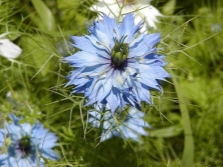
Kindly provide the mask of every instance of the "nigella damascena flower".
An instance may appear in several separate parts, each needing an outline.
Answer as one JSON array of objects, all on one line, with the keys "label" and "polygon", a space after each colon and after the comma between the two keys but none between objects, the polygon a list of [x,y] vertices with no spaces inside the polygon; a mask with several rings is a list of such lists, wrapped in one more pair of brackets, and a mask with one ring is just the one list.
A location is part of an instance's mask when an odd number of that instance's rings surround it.
[{"label": "nigella damascena flower", "polygon": [[77,36],[73,36],[71,37],[74,42],[74,46],[80,50],[78,52],[68,57],[64,58],[71,66],[76,68],[68,75],[69,81],[66,85],[75,85],[74,91],[71,93],[84,93],[84,95],[88,100],[86,105],[92,105],[101,106],[101,104],[106,105],[114,112],[119,106],[122,110],[127,103],[139,109],[140,109],[141,100],[151,104],[149,89],[161,90],[160,83],[158,80],[166,80],[164,79],[170,75],[162,68],[166,63],[162,60],[163,56],[158,55],[155,46],[160,40],[160,34],[150,34],[138,33],[142,24],[142,22],[136,25],[134,23],[134,17],[132,14],[128,14],[119,25],[114,18],[112,19],[105,15],[103,21],[95,21],[88,29],[90,35],[86,35],[81,37]]},{"label": "nigella damascena flower", "polygon": [[44,167],[44,158],[48,159],[55,160],[59,158],[58,154],[51,149],[56,145],[57,138],[55,134],[50,132],[46,129],[44,129],[42,125],[38,123],[32,125],[25,123],[20,124],[18,123],[20,119],[15,116],[16,115],[11,114],[10,116],[12,123],[5,122],[5,129],[0,129],[0,146],[1,150],[0,157],[0,166],[3,167]]},{"label": "nigella damascena flower", "polygon": [[105,112],[103,117],[101,119],[101,112],[91,111],[89,112],[90,116],[89,120],[87,121],[91,123],[93,127],[95,127],[99,128],[100,124],[100,120],[103,119],[104,123],[103,124],[103,128],[100,141],[102,142],[112,137],[113,136],[123,137],[128,139],[132,139],[136,141],[139,141],[139,137],[140,135],[147,136],[148,134],[144,129],[144,127],[148,128],[151,126],[146,122],[144,120],[144,113],[135,109],[136,108],[131,107],[127,113],[123,112],[112,114],[110,113],[112,112]]},{"label": "nigella damascena flower", "polygon": [[[117,18],[121,15],[124,15],[128,13],[133,13],[136,15],[135,22],[135,23],[139,23],[142,19],[145,19],[145,23],[147,23],[142,27],[142,31],[145,31],[147,27],[148,28],[153,27],[151,28],[156,28],[155,22],[159,22],[158,21],[157,17],[162,16],[158,9],[157,10],[154,6],[150,5],[151,0],[99,0],[98,2],[91,6],[90,10],[97,12],[102,12],[113,18]],[[101,17],[99,14],[99,19],[101,19]]]},{"label": "nigella damascena flower", "polygon": [[1,55],[6,58],[8,59],[12,59],[16,58],[21,54],[22,50],[21,48],[12,42],[8,39],[0,39],[0,55]]}]

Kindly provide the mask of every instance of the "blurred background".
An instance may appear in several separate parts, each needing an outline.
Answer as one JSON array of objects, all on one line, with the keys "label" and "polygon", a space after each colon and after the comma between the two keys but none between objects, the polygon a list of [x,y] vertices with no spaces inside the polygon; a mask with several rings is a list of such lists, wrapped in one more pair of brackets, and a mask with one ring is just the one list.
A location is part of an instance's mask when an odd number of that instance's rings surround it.
[{"label": "blurred background", "polygon": [[[169,63],[164,67],[173,76],[163,86],[163,94],[152,92],[154,105],[142,104],[142,111],[146,113],[146,120],[152,127],[148,130],[149,136],[139,138],[141,142],[114,137],[100,144],[98,159],[96,166],[111,167],[115,166],[119,167],[170,166],[168,167],[187,166],[201,167],[206,166],[223,167],[223,50],[223,2],[219,0],[189,0],[185,1],[177,0],[154,0],[150,3],[164,15],[158,18],[157,29],[150,30],[149,33],[160,32],[162,37],[162,42],[157,46],[164,49],[160,52],[166,56],[165,60]],[[89,107],[84,107],[84,100],[82,95],[70,94],[72,88],[64,87],[67,82],[66,77],[71,69],[67,64],[62,63],[61,59],[76,52],[75,48],[71,45],[69,36],[73,35],[80,36],[87,33],[86,26],[98,15],[88,8],[97,1],[88,0],[0,0],[0,37],[6,37],[22,48],[22,53],[16,60],[8,60],[0,55],[0,126],[2,127],[4,121],[9,113],[13,113],[24,116],[24,120],[33,123],[37,119],[59,136],[59,144],[55,149],[61,156],[61,160],[54,162],[49,162],[47,166],[90,166],[95,150],[95,140],[98,136],[95,129],[86,123],[86,118]]]}]

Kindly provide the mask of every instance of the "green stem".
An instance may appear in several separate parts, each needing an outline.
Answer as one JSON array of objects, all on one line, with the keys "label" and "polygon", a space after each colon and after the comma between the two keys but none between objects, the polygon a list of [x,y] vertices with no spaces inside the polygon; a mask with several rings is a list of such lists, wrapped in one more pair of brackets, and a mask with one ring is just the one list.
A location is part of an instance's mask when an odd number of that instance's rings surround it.
[{"label": "green stem", "polygon": [[96,166],[98,155],[100,144],[101,137],[97,137],[102,135],[103,126],[104,122],[104,117],[105,109],[104,109],[101,114],[100,123],[99,129],[97,134],[96,145],[94,157],[92,167]]},{"label": "green stem", "polygon": [[[194,160],[194,141],[193,137],[192,130],[191,126],[189,113],[185,102],[183,103],[179,102],[180,108],[182,119],[184,131],[184,136],[185,138],[184,143],[184,147],[182,159],[182,162],[184,166],[189,167],[193,166]],[[186,99],[185,98],[177,81],[175,77],[172,75],[173,77],[173,81],[177,95],[179,100],[184,99]],[[173,74],[172,70],[170,70],[171,72]]]}]

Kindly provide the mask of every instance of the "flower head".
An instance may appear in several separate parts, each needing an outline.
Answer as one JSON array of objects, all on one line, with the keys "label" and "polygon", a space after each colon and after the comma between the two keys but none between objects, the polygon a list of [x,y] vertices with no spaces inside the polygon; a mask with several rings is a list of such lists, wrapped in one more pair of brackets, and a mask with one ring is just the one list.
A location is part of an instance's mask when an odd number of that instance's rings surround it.
[{"label": "flower head", "polygon": [[2,148],[6,147],[5,151],[0,154],[0,166],[3,167],[40,167],[44,167],[44,161],[42,157],[50,159],[55,160],[59,158],[58,154],[51,149],[56,145],[57,138],[54,133],[49,132],[48,130],[43,128],[42,124],[37,123],[33,125],[26,123],[19,124],[20,117],[18,119],[15,115],[11,114],[10,116],[12,123],[5,122],[5,129],[0,129],[0,147]]},{"label": "flower head", "polygon": [[[93,10],[91,11],[102,12],[113,18],[118,18],[120,14],[123,15],[127,14],[128,13],[134,13],[136,14],[135,23],[139,23],[142,19],[145,19],[145,23],[146,23],[142,28],[141,30],[144,31],[149,27],[156,28],[155,22],[158,22],[157,17],[158,16],[162,16],[162,15],[156,8],[151,5],[150,4],[151,0],[100,0],[89,9]],[[101,19],[101,16],[99,16],[99,19]]]},{"label": "flower head", "polygon": [[[111,112],[106,112],[103,117],[104,121],[102,133],[100,142],[101,141],[102,142],[112,137],[113,136],[124,137],[128,139],[132,139],[136,141],[139,141],[139,135],[147,136],[148,134],[144,129],[144,127],[151,127],[148,123],[143,120],[144,116],[144,113],[135,109],[136,108],[131,107],[126,115],[125,114],[124,112],[118,113],[114,113],[116,114],[112,115]],[[100,126],[101,112],[91,111],[89,113],[91,117],[89,118],[88,122],[90,122],[94,127],[98,127]]]},{"label": "flower head", "polygon": [[154,46],[160,41],[160,34],[143,34],[145,33],[137,34],[142,24],[142,22],[136,25],[134,23],[134,18],[132,14],[127,14],[120,25],[115,20],[110,18],[106,15],[104,15],[104,20],[95,22],[88,29],[90,35],[86,35],[81,37],[77,36],[73,36],[71,37],[74,42],[74,46],[80,50],[78,52],[68,57],[64,58],[71,66],[76,68],[68,75],[69,81],[66,85],[75,85],[74,91],[71,93],[84,93],[84,96],[89,99],[86,105],[107,105],[113,113],[119,106],[122,110],[127,103],[139,109],[140,109],[141,100],[151,104],[149,89],[161,90],[159,80],[165,80],[165,78],[170,76],[163,68],[164,64],[163,57],[157,54],[157,50]]},{"label": "flower head", "polygon": [[13,43],[8,39],[0,39],[0,55],[1,55],[6,58],[8,59],[12,59],[16,58],[21,54],[22,50],[21,48]]}]

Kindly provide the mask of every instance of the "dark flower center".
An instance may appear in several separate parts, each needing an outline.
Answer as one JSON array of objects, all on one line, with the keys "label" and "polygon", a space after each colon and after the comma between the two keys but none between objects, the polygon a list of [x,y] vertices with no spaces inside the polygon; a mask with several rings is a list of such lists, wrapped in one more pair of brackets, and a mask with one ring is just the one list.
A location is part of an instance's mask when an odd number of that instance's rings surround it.
[{"label": "dark flower center", "polygon": [[129,45],[126,43],[124,43],[125,36],[124,38],[123,36],[119,42],[116,38],[115,43],[115,44],[111,51],[111,57],[112,65],[116,68],[121,67],[123,63],[123,61],[124,63],[128,55],[129,51]]},{"label": "dark flower center", "polygon": [[19,144],[19,149],[24,152],[25,155],[29,154],[31,151],[30,136],[24,136],[24,137],[20,139]]}]

